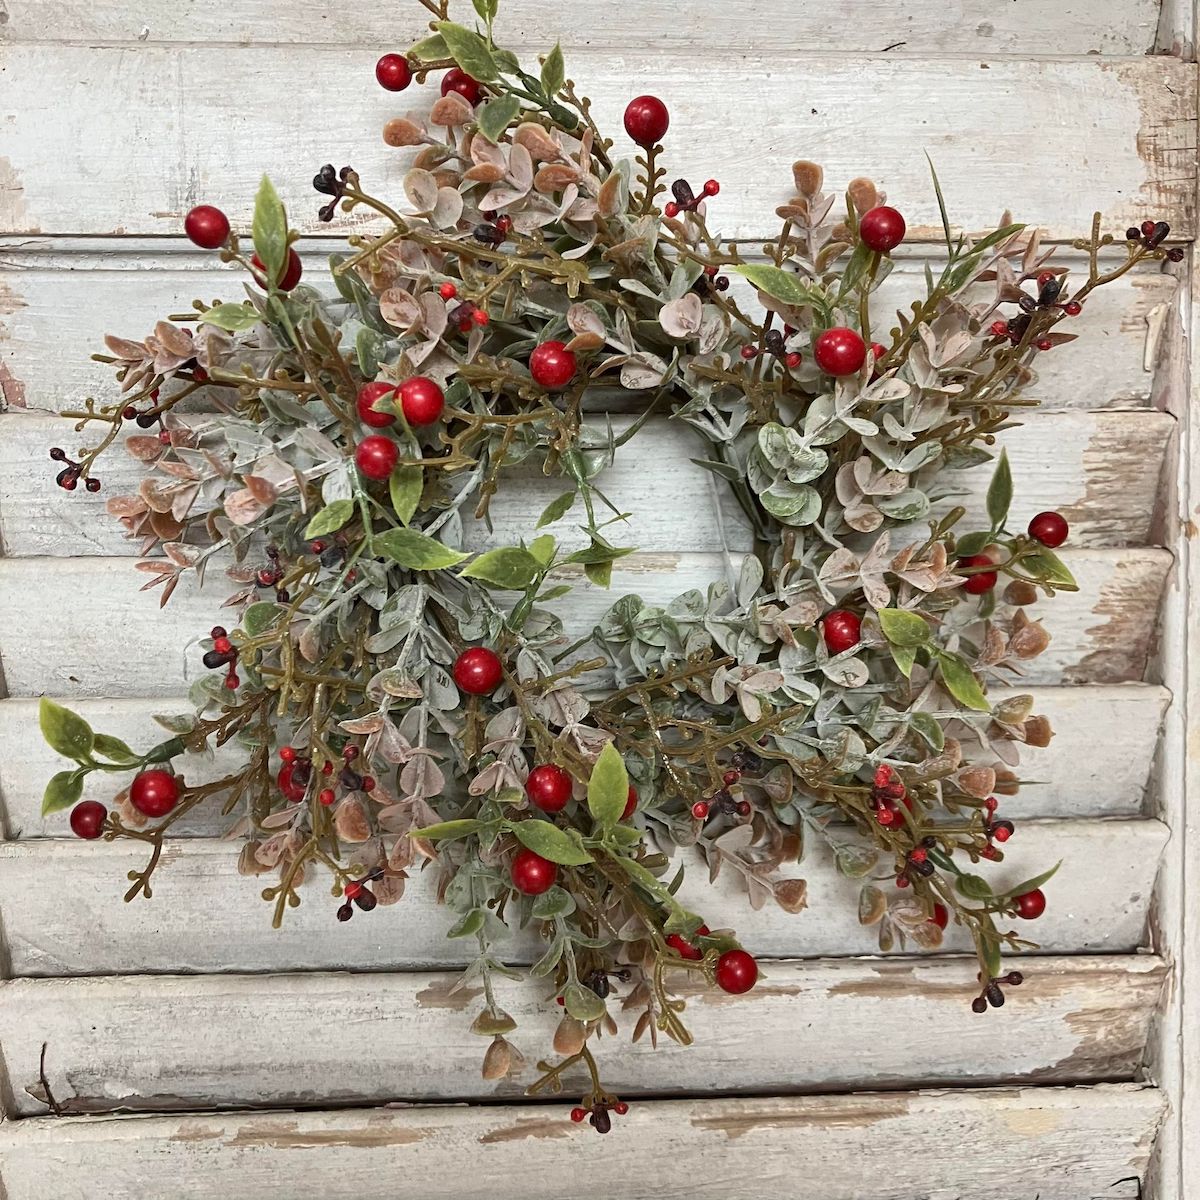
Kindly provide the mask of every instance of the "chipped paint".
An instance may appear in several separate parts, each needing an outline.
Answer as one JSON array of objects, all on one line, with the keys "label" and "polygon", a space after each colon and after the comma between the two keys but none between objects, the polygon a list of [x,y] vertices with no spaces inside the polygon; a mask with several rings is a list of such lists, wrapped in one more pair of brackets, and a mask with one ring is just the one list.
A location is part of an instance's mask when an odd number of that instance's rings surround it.
[{"label": "chipped paint", "polygon": [[789,1112],[775,1110],[692,1117],[691,1125],[702,1132],[723,1133],[730,1141],[765,1130],[789,1130],[807,1127],[832,1128],[869,1128],[881,1122],[904,1117],[911,1111],[908,1098],[883,1099],[878,1096],[864,1097],[823,1097],[818,1105]]},{"label": "chipped paint", "polygon": [[9,158],[0,156],[0,232],[8,233],[19,232],[34,232],[26,228],[28,216],[25,200],[24,185],[20,175]]},{"label": "chipped paint", "polygon": [[418,1144],[431,1134],[431,1130],[400,1125],[390,1118],[379,1119],[369,1118],[364,1125],[330,1129],[301,1128],[299,1122],[272,1120],[240,1126],[224,1144],[230,1148],[252,1147],[278,1149],[303,1149],[333,1147],[372,1148]]},{"label": "chipped paint", "polygon": [[439,977],[418,992],[414,997],[416,1006],[421,1009],[463,1012],[483,993],[483,988],[457,987],[458,976]]},{"label": "chipped paint", "polygon": [[1001,1119],[1004,1125],[1013,1133],[1023,1137],[1038,1138],[1054,1133],[1064,1126],[1064,1118],[1070,1119],[1070,1112],[1047,1108],[1011,1109],[1002,1110]]},{"label": "chipped paint", "polygon": [[574,1126],[566,1117],[556,1119],[540,1117],[519,1118],[514,1124],[497,1129],[478,1137],[478,1142],[483,1145],[504,1143],[529,1139],[545,1140],[567,1138],[571,1136]]},{"label": "chipped paint", "polygon": [[15,377],[7,364],[0,358],[0,411],[13,408],[27,408],[25,387],[23,382]]}]

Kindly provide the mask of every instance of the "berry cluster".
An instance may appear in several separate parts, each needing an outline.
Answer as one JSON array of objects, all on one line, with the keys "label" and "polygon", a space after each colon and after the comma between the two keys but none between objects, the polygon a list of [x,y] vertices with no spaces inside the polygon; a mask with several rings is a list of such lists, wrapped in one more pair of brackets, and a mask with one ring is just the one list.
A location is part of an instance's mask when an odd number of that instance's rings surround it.
[{"label": "berry cluster", "polygon": [[[52,447],[49,451],[49,456],[53,461],[67,463],[56,477],[56,484],[67,491],[73,491],[77,486],[83,470],[83,464],[69,459],[64,450],[59,447]],[[90,492],[98,492],[102,486],[99,478],[90,476],[85,481],[85,488]]]},{"label": "berry cluster", "polygon": [[239,652],[229,637],[226,629],[221,626],[214,626],[210,632],[213,644],[211,649],[205,653],[202,660],[205,667],[213,670],[228,667],[225,683],[226,689],[235,690],[241,685],[236,669]]},{"label": "berry cluster", "polygon": [[696,195],[686,180],[678,179],[671,184],[671,189],[674,200],[667,203],[664,208],[664,215],[671,219],[677,218],[681,213],[696,211],[705,198],[715,197],[720,192],[720,184],[716,179],[710,179],[705,182],[700,195]]},{"label": "berry cluster", "polygon": [[346,883],[343,890],[345,901],[336,911],[337,920],[344,923],[353,917],[355,906],[367,913],[376,908],[378,901],[376,896],[367,885],[383,877],[384,869],[376,867],[358,879],[353,879]]}]

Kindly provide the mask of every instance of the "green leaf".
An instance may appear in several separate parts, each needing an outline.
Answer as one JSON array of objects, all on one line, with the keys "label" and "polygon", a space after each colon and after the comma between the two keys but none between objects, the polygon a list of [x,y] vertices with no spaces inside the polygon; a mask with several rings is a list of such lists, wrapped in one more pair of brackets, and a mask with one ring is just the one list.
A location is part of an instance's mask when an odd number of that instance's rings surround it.
[{"label": "green leaf", "polygon": [[924,712],[910,713],[910,726],[936,753],[940,753],[944,747],[945,741],[944,732],[940,724],[932,714]]},{"label": "green leaf", "polygon": [[407,56],[423,62],[441,60],[451,56],[445,38],[438,32],[413,45],[407,52]]},{"label": "green leaf", "polygon": [[1013,495],[1013,482],[1006,450],[1002,450],[988,489],[986,499],[986,508],[994,531],[1000,530],[1006,522]]},{"label": "green leaf", "polygon": [[521,110],[521,100],[510,92],[488,101],[477,113],[476,121],[479,132],[490,142],[497,143],[502,135]]},{"label": "green leaf", "polygon": [[916,613],[906,610],[886,608],[878,611],[878,617],[882,631],[889,642],[896,646],[911,648],[920,646],[928,642],[930,635],[930,628],[926,621]]},{"label": "green leaf", "polygon": [[78,801],[82,793],[84,770],[79,770],[59,772],[50,779],[44,791],[42,807],[42,816],[46,816],[71,807]]},{"label": "green leaf", "polygon": [[578,494],[574,489],[561,494],[547,505],[538,520],[535,528],[542,528],[563,518],[573,505]]},{"label": "green leaf", "polygon": [[607,588],[611,586],[612,572],[612,565],[611,560],[599,563],[588,563],[584,565],[584,572],[587,579],[596,586]]},{"label": "green leaf", "polygon": [[1010,224],[996,229],[978,241],[973,243],[971,247],[971,254],[977,254],[1023,231],[1026,226],[1022,224]]},{"label": "green leaf", "polygon": [[930,171],[937,200],[944,232],[945,243],[952,256],[954,254],[954,246],[947,211],[939,180],[931,158],[926,151],[926,156]]},{"label": "green leaf", "polygon": [[247,303],[238,304],[225,302],[218,304],[202,313],[198,319],[199,323],[210,324],[227,331],[235,332],[251,328],[262,320],[262,316],[254,306]]},{"label": "green leaf", "polygon": [[307,539],[318,538],[342,528],[354,513],[355,509],[354,502],[349,498],[336,500],[313,515],[305,529],[303,536]]},{"label": "green leaf", "polygon": [[535,898],[532,908],[532,915],[535,919],[548,920],[562,916],[567,916],[574,912],[576,908],[575,901],[569,892],[558,885],[555,885]]},{"label": "green leaf", "polygon": [[977,679],[964,659],[950,652],[938,651],[937,658],[943,682],[952,696],[967,708],[980,711],[990,711],[990,706]]},{"label": "green leaf", "polygon": [[592,1021],[601,1019],[605,1015],[606,1007],[604,1001],[591,990],[578,983],[570,983],[563,991],[564,1006],[568,1014],[580,1021]]},{"label": "green leaf", "polygon": [[416,530],[410,529],[391,529],[374,538],[374,550],[404,567],[414,570],[436,570],[454,566],[469,556],[449,548],[440,542]]},{"label": "green leaf", "polygon": [[110,762],[124,764],[136,764],[141,762],[142,757],[138,754],[122,740],[114,736],[98,733],[94,737],[93,749],[94,753]]},{"label": "green leaf", "polygon": [[593,768],[588,784],[588,808],[594,822],[602,828],[611,828],[621,819],[628,798],[629,778],[623,759],[613,743],[609,742],[603,748]]},{"label": "green leaf", "polygon": [[545,820],[531,818],[512,823],[511,830],[523,846],[551,862],[563,865],[582,865],[593,861],[592,856],[584,849],[579,834],[575,830],[567,831]]},{"label": "green leaf", "polygon": [[552,561],[557,547],[556,539],[551,534],[544,534],[534,539],[528,548],[529,553],[535,558],[542,567],[548,567]]},{"label": "green leaf", "polygon": [[1041,887],[1046,883],[1056,874],[1061,864],[1061,860],[1055,866],[1041,873],[1012,886],[999,895],[1000,899],[1009,899]]},{"label": "green leaf", "polygon": [[964,535],[956,540],[955,549],[956,555],[964,557],[980,553],[991,540],[990,533],[986,531],[977,531]]},{"label": "green leaf", "polygon": [[744,276],[756,287],[770,296],[789,305],[815,307],[823,313],[828,312],[829,306],[827,298],[822,290],[805,283],[798,275],[767,264],[744,264],[734,268],[735,272]]},{"label": "green leaf", "polygon": [[491,22],[495,18],[498,8],[498,0],[472,0],[473,6],[476,12],[483,21]]},{"label": "green leaf", "polygon": [[274,626],[284,611],[280,605],[269,601],[260,601],[249,606],[242,619],[241,625],[246,634],[253,637]]},{"label": "green leaf", "polygon": [[524,590],[541,572],[543,564],[532,554],[522,547],[502,547],[482,553],[460,572],[460,576],[478,579],[494,587],[511,590]]},{"label": "green leaf", "polygon": [[905,678],[910,678],[916,658],[916,648],[897,646],[891,643],[889,647],[894,661]]},{"label": "green leaf", "polygon": [[563,561],[586,564],[611,563],[632,553],[634,548],[615,547],[607,544],[594,538],[590,546],[574,552]]},{"label": "green leaf", "polygon": [[995,937],[989,937],[984,940],[983,947],[985,968],[988,976],[993,979],[997,978],[1002,972],[1002,955],[1000,943]]},{"label": "green leaf", "polygon": [[47,744],[60,755],[82,763],[89,759],[94,746],[94,734],[89,723],[77,714],[47,698],[42,697],[39,707],[39,721],[42,734]]},{"label": "green leaf", "polygon": [[483,928],[486,918],[485,911],[475,908],[467,913],[447,931],[446,936],[450,938],[473,936]]},{"label": "green leaf", "polygon": [[722,462],[702,459],[690,459],[692,463],[709,471],[728,481],[735,482],[742,480],[742,473],[738,468]]},{"label": "green leaf", "polygon": [[980,900],[991,899],[993,894],[991,887],[987,880],[980,875],[968,873],[960,874],[956,881],[956,887],[964,895],[971,899]]},{"label": "green leaf", "polygon": [[561,46],[557,42],[555,46],[543,62],[540,78],[543,91],[547,98],[553,99],[562,88],[565,80],[565,69]]},{"label": "green leaf", "polygon": [[424,488],[424,469],[416,464],[404,464],[396,467],[389,478],[389,494],[394,511],[403,524],[407,525],[411,520],[419,504]]},{"label": "green leaf", "polygon": [[485,40],[476,32],[450,21],[436,22],[435,27],[443,37],[450,56],[455,60],[461,69],[476,80],[482,82],[494,81],[500,76],[499,68]]},{"label": "green leaf", "polygon": [[287,258],[287,221],[285,209],[270,179],[264,175],[257,195],[252,226],[253,246],[273,287],[282,278]]},{"label": "green leaf", "polygon": [[442,822],[416,830],[410,831],[408,836],[424,838],[430,840],[452,840],[469,836],[475,833],[484,825],[482,821],[475,819],[456,819]]},{"label": "green leaf", "polygon": [[1049,549],[1044,549],[1022,556],[1019,565],[1032,576],[1063,588],[1077,590],[1077,584],[1071,572],[1057,555]]}]

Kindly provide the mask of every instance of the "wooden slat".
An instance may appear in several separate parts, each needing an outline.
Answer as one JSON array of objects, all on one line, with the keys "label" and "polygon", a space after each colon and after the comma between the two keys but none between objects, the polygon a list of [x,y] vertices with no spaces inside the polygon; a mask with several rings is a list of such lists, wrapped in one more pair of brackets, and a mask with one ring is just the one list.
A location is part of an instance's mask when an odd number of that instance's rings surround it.
[{"label": "wooden slat", "polygon": [[[142,338],[163,314],[189,311],[193,299],[237,298],[242,273],[216,266],[213,255],[196,251],[187,242],[83,239],[80,243],[33,239],[0,247],[0,406],[56,411],[80,406],[88,395],[104,400],[115,395],[111,369],[88,359],[91,352],[102,351],[104,333]],[[1025,393],[1048,408],[1142,407],[1148,403],[1151,376],[1145,364],[1147,337],[1177,287],[1174,278],[1151,269],[1135,271],[1095,293],[1079,323],[1080,340],[1039,358],[1038,379]],[[927,260],[916,253],[898,253],[896,269],[880,288],[876,313],[887,314],[924,291],[923,272]],[[333,291],[324,268],[327,244],[305,246],[305,278],[328,292]],[[1084,266],[1080,256],[1066,249],[1058,257],[1077,274]]]},{"label": "wooden slat", "polygon": [[[160,615],[156,595],[138,593],[146,578],[128,559],[0,559],[0,653],[9,695],[126,696],[175,696],[201,671],[199,646],[191,643],[228,614],[219,607],[229,589],[218,572],[203,590],[182,583]],[[1029,666],[1028,684],[1138,681],[1143,678],[1154,627],[1146,614],[1154,612],[1171,557],[1159,550],[1088,550],[1062,554],[1081,588],[1035,605],[1032,612],[1045,617],[1053,637],[1048,651]],[[637,593],[648,603],[662,603],[691,588],[705,588],[725,571],[720,554],[649,554],[630,555],[615,564],[611,590],[582,583],[555,604],[569,631],[585,632],[624,594]],[[121,653],[118,671],[110,631],[136,629],[137,653]]]},{"label": "wooden slat", "polygon": [[[943,237],[922,147],[932,149],[954,219],[970,229],[986,226],[1007,206],[1065,240],[1084,234],[1097,207],[1115,232],[1150,215],[1170,221],[1179,237],[1192,234],[1196,168],[1196,72],[1173,59],[1002,61],[866,58],[833,54],[805,59],[802,72],[787,57],[708,55],[700,88],[693,53],[654,49],[640,53],[574,52],[567,68],[594,100],[596,117],[628,153],[619,118],[638,81],[649,77],[673,113],[667,171],[697,180],[724,171],[725,187],[711,219],[724,236],[757,237],[775,228],[774,208],[789,193],[791,161],[800,156],[822,161],[835,188],[868,168],[908,216],[910,241]],[[14,95],[53,94],[53,112],[22,106],[6,126],[4,187],[0,192],[0,232],[58,234],[176,234],[184,212],[198,200],[221,203],[239,223],[245,220],[262,171],[273,176],[300,229],[316,229],[318,204],[310,180],[321,159],[297,157],[297,146],[309,132],[325,147],[342,147],[369,187],[398,195],[403,157],[383,145],[378,132],[385,119],[426,100],[412,93],[399,98],[377,88],[371,72],[379,47],[359,50],[283,47],[105,48],[20,45],[5,50],[6,82]],[[298,84],[322,102],[303,117],[277,100]],[[856,129],[870,130],[871,162],[864,161],[861,140],[845,135],[848,111]],[[63,187],[62,179],[87,180],[86,187]],[[212,80],[232,78],[237,87],[213,87]]]},{"label": "wooden slat", "polygon": [[[1055,508],[1070,520],[1072,547],[1144,545],[1151,537],[1162,459],[1176,422],[1164,413],[1064,413],[1031,414],[1023,425],[1003,435],[1019,487],[1010,525],[1019,530],[1036,511]],[[97,472],[104,486],[100,493],[64,493],[52,484],[57,468],[47,457],[49,446],[63,443],[72,455],[78,444],[96,444],[95,426],[76,436],[71,422],[41,414],[0,414],[0,545],[11,556],[129,554],[136,550],[118,523],[104,513],[107,496],[135,493],[147,468],[118,448]],[[708,454],[707,444],[689,428],[666,417],[650,421],[598,482],[616,507],[631,516],[612,533],[646,551],[704,551],[721,544],[722,526],[729,545],[749,550],[752,532],[727,489],[691,460]],[[490,508],[492,534],[479,522],[469,544],[515,544],[529,536],[540,511],[567,487],[562,476],[547,477],[533,466],[511,470]],[[937,483],[955,494],[937,506],[939,512],[960,503],[968,509],[960,529],[987,528],[984,498],[992,472],[982,469],[944,475]],[[578,528],[582,507],[548,529],[566,543],[586,545],[586,535]],[[604,421],[595,420],[597,443],[604,444]],[[722,524],[717,521],[716,495],[721,495]]]},{"label": "wooden slat", "polygon": [[[1131,816],[1140,813],[1158,732],[1169,697],[1162,687],[1135,685],[1033,688],[1036,712],[1047,714],[1056,732],[1051,750],[1023,750],[1020,768],[1022,791],[1003,800],[1005,813],[1010,818]],[[66,836],[67,814],[40,817],[42,791],[48,778],[64,763],[37,735],[37,701],[29,699],[0,700],[0,809],[6,813],[9,837],[16,839]],[[69,696],[61,699],[100,729],[139,747],[147,747],[167,736],[153,720],[154,714],[190,712],[186,699],[79,700]],[[216,752],[211,760],[187,757],[177,760],[190,783],[222,777],[245,756],[230,744]],[[217,836],[228,824],[214,805],[198,807],[171,827],[175,836]],[[108,801],[117,786],[113,779],[96,773],[86,780],[84,797]],[[1009,693],[1000,688],[993,697],[997,702]]]},{"label": "wooden slat", "polygon": [[[46,1107],[26,1089],[38,1089],[40,1046],[47,1044],[46,1076],[65,1113],[433,1101],[518,1097],[533,1077],[532,1063],[550,1041],[562,1010],[546,1000],[546,983],[499,981],[497,1000],[519,1023],[511,1040],[532,1058],[525,1071],[499,1085],[482,1079],[479,1066],[486,1043],[466,1030],[480,1004],[477,987],[451,994],[454,975],[415,973],[173,977],[9,981],[0,985],[3,1065],[20,1117],[43,1115]],[[689,1001],[684,1017],[696,1041],[688,1048],[665,1039],[658,1049],[628,1041],[629,1027],[597,1048],[606,1084],[623,1095],[827,1091],[869,1087],[1114,1081],[1135,1078],[1167,967],[1157,957],[1034,958],[1022,964],[1026,983],[1010,990],[1005,1011],[983,1020],[969,1008],[978,965],[975,959],[775,961],[750,996],[735,999],[681,978],[671,986]],[[297,1041],[264,1036],[264,1030],[324,1029],[326,1036]],[[903,1037],[877,1037],[881,1027],[905,1031]]]},{"label": "wooden slat", "polygon": [[[0,843],[0,908],[12,976],[322,969],[431,969],[464,964],[473,950],[443,936],[453,920],[436,902],[432,870],[410,882],[403,900],[391,911],[380,909],[344,924],[335,921],[336,903],[320,880],[307,885],[301,905],[287,912],[281,931],[271,929],[269,906],[259,897],[265,880],[236,874],[237,845],[212,839],[169,843],[154,881],[154,899],[123,904],[127,870],[143,865],[147,849],[139,844],[45,840]],[[1049,910],[1035,923],[1016,922],[1047,953],[1125,953],[1142,946],[1158,856],[1167,836],[1165,826],[1149,820],[1075,821],[1027,821],[1006,849],[1007,859],[986,871],[997,887],[1012,885],[1061,859],[1062,867],[1047,888]],[[809,910],[796,916],[770,905],[755,913],[729,870],[710,886],[704,870],[690,869],[679,894],[715,928],[734,927],[749,951],[768,957],[839,957],[872,952],[874,934],[857,921],[858,882],[838,875],[825,852],[815,848],[798,870],[808,881]],[[537,947],[525,933],[503,952],[510,961],[530,961]],[[959,951],[970,945],[962,931],[950,927],[946,947]]]},{"label": "wooden slat", "polygon": [[[156,44],[178,42],[207,45],[273,42],[357,46],[379,53],[381,29],[398,50],[420,37],[426,15],[415,2],[400,5],[393,0],[363,0],[351,9],[338,6],[297,6],[289,0],[227,0],[218,6],[133,3],[128,0],[6,0],[7,19],[0,42]],[[1153,47],[1159,8],[1158,0],[1072,0],[1059,4],[1028,0],[998,5],[991,0],[952,0],[934,10],[922,0],[906,0],[881,6],[872,0],[842,0],[836,11],[837,48],[844,53],[1018,55],[1145,54]],[[635,5],[609,0],[571,12],[546,6],[542,0],[504,0],[497,29],[503,44],[543,52],[560,39],[566,51],[578,48],[623,50],[651,41],[661,49],[702,53],[827,51],[830,47],[830,11],[815,0],[726,0],[717,20],[707,4],[679,6],[656,0]],[[471,19],[470,10],[462,4],[459,19]]]},{"label": "wooden slat", "polygon": [[377,1194],[386,1181],[423,1200],[484,1200],[519,1195],[528,1200],[561,1200],[566,1179],[572,1192],[629,1200],[652,1195],[669,1200],[751,1194],[762,1200],[913,1200],[914,1196],[1000,1200],[1038,1196],[1042,1200],[1133,1200],[1164,1105],[1161,1093],[1140,1084],[1071,1088],[1035,1088],[774,1099],[732,1099],[636,1103],[608,1138],[571,1124],[566,1103],[512,1108],[432,1108],[160,1117],[37,1119],[0,1126],[0,1179],[10,1200],[143,1200],[149,1183],[168,1180],[173,1200],[234,1194],[281,1200],[303,1195],[342,1200]]}]

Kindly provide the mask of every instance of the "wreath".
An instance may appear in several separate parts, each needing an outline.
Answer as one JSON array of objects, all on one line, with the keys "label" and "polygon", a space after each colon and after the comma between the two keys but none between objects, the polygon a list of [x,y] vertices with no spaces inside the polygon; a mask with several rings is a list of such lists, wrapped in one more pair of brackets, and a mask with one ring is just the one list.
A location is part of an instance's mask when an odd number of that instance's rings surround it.
[{"label": "wreath", "polygon": [[[387,121],[384,141],[413,150],[403,214],[370,192],[351,166],[316,173],[323,222],[342,212],[383,218],[330,259],[336,297],[309,287],[283,205],[269,179],[260,185],[249,244],[212,205],[188,213],[186,235],[246,272],[245,296],[161,320],[144,340],[106,339],[121,397],[64,415],[104,433],[74,459],[54,447],[61,488],[100,490],[96,460],[119,439],[146,472],[136,493],[108,499],[164,604],[182,579],[222,569],[236,586],[228,618],[195,643],[204,665],[189,693],[196,712],[159,718],[171,736],[143,754],[48,699],[41,702],[42,733],[74,765],[49,781],[43,811],[67,810],[78,837],[143,841],[150,851],[124,898],[149,897],[165,838],[182,815],[205,803],[227,815],[244,874],[275,876],[262,890],[278,926],[312,877],[327,871],[331,920],[348,921],[399,901],[416,869],[431,871],[483,1003],[470,1028],[487,1039],[482,1075],[497,1080],[525,1068],[494,990],[513,931],[530,926],[537,941],[528,969],[563,1015],[529,1092],[557,1091],[580,1063],[590,1078],[572,1117],[606,1133],[627,1104],[602,1086],[593,1045],[627,1021],[635,1039],[691,1041],[673,984],[686,971],[731,994],[751,990],[761,969],[730,929],[709,927],[695,884],[680,892],[685,866],[740,878],[754,907],[806,908],[806,886],[794,869],[812,840],[860,885],[858,919],[877,928],[879,947],[937,948],[950,922],[969,934],[980,962],[976,1012],[1000,1005],[1021,976],[1001,956],[1033,945],[1008,924],[1041,916],[1051,870],[1000,891],[980,871],[1015,833],[997,799],[1016,790],[1017,747],[1048,745],[1051,726],[1022,694],[989,705],[986,683],[1015,677],[1050,641],[1026,606],[1076,584],[1055,551],[1069,535],[1065,519],[1045,511],[1014,532],[1010,465],[994,449],[1038,357],[1066,343],[1092,292],[1148,258],[1179,257],[1161,220],[1127,230],[1116,266],[1095,217],[1079,281],[1024,227],[1005,220],[984,237],[955,234],[933,175],[945,231],[945,261],[907,308],[885,319],[877,296],[907,227],[869,178],[851,180],[840,208],[816,163],[797,161],[777,236],[762,245],[723,240],[708,225],[720,183],[663,182],[668,108],[653,95],[632,99],[623,120],[638,156],[617,158],[555,47],[532,73],[493,38],[497,0],[475,0],[476,28],[448,21],[447,0],[421,0],[435,16],[428,38],[376,65],[378,83],[395,93],[442,73],[432,107]],[[623,595],[590,630],[567,630],[554,604],[574,588],[604,588],[624,556],[622,505],[605,491],[605,470],[656,420],[701,447],[692,462],[712,480],[729,576],[661,605]],[[526,540],[486,543],[495,496],[528,488],[534,471],[562,483]],[[197,756],[228,742],[244,746],[245,764],[219,779],[189,784]],[[79,797],[90,772],[133,773],[110,806]],[[994,462],[983,517],[961,505],[964,473]]]}]

